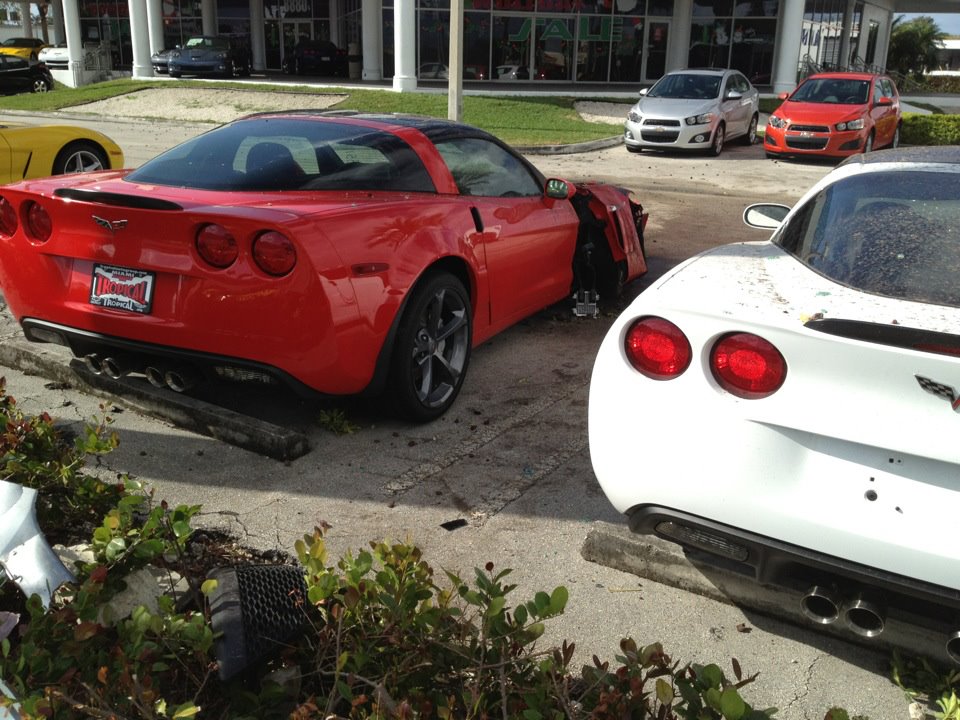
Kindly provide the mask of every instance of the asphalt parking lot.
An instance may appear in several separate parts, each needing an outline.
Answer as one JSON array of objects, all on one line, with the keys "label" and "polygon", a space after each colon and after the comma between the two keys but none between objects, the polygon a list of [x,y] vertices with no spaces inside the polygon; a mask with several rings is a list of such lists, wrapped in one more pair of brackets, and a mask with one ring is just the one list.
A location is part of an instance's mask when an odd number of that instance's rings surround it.
[{"label": "asphalt parking lot", "polygon": [[[110,478],[126,473],[146,481],[172,503],[203,504],[202,522],[232,531],[255,547],[289,550],[296,539],[322,521],[333,525],[328,541],[335,554],[383,537],[415,540],[435,566],[463,572],[490,562],[514,569],[515,601],[563,583],[571,591],[567,613],[549,626],[545,642],[574,641],[584,663],[594,654],[611,660],[622,636],[644,643],[659,640],[675,659],[717,663],[729,672],[731,657],[761,678],[744,693],[757,707],[779,707],[778,719],[818,719],[835,704],[877,720],[909,717],[903,693],[888,680],[888,652],[852,644],[798,623],[788,597],[754,604],[734,595],[727,578],[699,570],[667,546],[633,544],[592,477],[586,437],[586,404],[593,357],[613,315],[578,320],[562,303],[520,323],[475,350],[465,387],[452,412],[426,426],[400,423],[371,401],[308,402],[275,392],[215,393],[190,399],[155,391],[142,379],[128,378],[122,391],[92,383],[55,348],[23,345],[9,313],[0,314],[0,358],[10,391],[27,411],[47,411],[69,424],[80,423],[106,409],[121,437],[120,447],[96,468]],[[765,161],[760,147],[730,147],[718,160],[627,153],[621,146],[530,158],[548,175],[607,180],[635,189],[651,214],[646,237],[651,271],[629,289],[636,294],[668,268],[705,247],[739,239],[763,239],[739,221],[744,207],[754,200],[776,200],[792,204],[830,165]],[[205,128],[201,125],[62,114],[52,120],[92,125],[118,139],[132,165]],[[353,429],[339,436],[323,426],[322,412],[340,409]],[[48,121],[52,118],[17,116],[21,122]],[[622,408],[625,420],[644,408]],[[638,438],[637,461],[642,465],[642,438]]]}]

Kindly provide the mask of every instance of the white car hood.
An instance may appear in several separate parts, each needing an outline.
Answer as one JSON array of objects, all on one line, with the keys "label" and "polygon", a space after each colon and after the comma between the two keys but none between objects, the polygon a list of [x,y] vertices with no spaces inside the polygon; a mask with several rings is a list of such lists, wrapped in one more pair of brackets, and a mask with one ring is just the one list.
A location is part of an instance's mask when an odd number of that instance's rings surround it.
[{"label": "white car hood", "polygon": [[644,97],[634,106],[635,110],[645,116],[669,118],[683,118],[707,112],[716,106],[716,100],[688,99],[679,99],[652,97]]}]

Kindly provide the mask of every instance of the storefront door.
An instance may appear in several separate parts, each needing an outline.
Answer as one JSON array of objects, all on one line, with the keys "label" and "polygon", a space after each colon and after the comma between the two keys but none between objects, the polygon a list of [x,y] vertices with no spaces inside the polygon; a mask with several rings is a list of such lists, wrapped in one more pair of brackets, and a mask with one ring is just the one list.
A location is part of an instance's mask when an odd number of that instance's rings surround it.
[{"label": "storefront door", "polygon": [[294,48],[301,39],[312,40],[312,24],[310,20],[282,20],[281,24],[282,44],[281,67],[284,59],[288,57],[292,58]]}]

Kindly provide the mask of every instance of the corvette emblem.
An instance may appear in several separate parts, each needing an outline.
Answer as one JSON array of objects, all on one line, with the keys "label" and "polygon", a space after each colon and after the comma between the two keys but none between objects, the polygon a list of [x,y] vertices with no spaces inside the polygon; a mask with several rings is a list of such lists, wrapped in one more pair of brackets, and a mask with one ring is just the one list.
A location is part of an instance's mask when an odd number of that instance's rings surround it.
[{"label": "corvette emblem", "polygon": [[127,226],[128,221],[126,219],[113,221],[94,215],[92,217],[95,223],[108,230],[113,234],[116,230],[122,229]]},{"label": "corvette emblem", "polygon": [[960,395],[953,387],[916,374],[915,376],[921,388],[926,391],[949,402],[954,411],[960,413]]}]

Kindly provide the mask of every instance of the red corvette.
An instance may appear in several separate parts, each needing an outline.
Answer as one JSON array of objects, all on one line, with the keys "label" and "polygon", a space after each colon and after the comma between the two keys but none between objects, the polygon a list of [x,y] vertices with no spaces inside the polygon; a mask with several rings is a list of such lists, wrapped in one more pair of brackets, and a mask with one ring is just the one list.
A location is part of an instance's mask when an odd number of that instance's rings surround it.
[{"label": "red corvette", "polygon": [[401,414],[420,421],[436,418],[451,406],[464,380],[472,348],[515,322],[574,293],[612,293],[647,270],[642,246],[646,213],[627,191],[607,185],[546,179],[522,157],[487,132],[444,120],[408,116],[280,112],[254,115],[210,131],[155,158],[139,168],[27,181],[0,188],[0,288],[29,340],[65,344],[92,369],[113,377],[142,372],[153,384],[183,391],[199,382],[219,380],[283,383],[301,392],[334,395],[389,392]]},{"label": "red corvette", "polygon": [[832,72],[808,76],[790,95],[784,93],[779,96],[783,103],[768,119],[764,139],[764,147],[768,157],[811,155],[842,157],[888,146],[895,148],[900,144],[901,112],[898,92],[892,79],[885,75],[855,72]]}]

